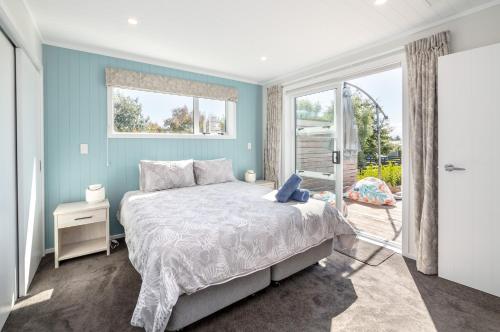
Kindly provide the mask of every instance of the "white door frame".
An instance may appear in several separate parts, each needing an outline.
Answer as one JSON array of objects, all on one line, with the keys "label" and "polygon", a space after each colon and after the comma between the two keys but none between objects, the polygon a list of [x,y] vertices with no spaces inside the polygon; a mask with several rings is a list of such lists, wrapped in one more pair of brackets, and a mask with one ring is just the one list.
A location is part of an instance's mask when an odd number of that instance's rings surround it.
[{"label": "white door frame", "polygon": [[409,142],[410,137],[407,77],[406,62],[404,51],[400,50],[393,54],[365,62],[350,65],[341,69],[310,77],[303,80],[295,80],[289,83],[283,82],[283,121],[282,144],[282,164],[281,181],[285,180],[290,174],[290,170],[294,169],[295,140],[289,139],[292,131],[294,136],[294,122],[289,119],[294,116],[293,111],[293,105],[290,104],[289,94],[297,90],[318,87],[327,87],[333,84],[349,80],[357,77],[364,76],[401,66],[402,70],[403,88],[403,103],[402,107],[403,113],[403,152],[402,163],[403,167],[402,184],[402,190],[404,193],[402,215],[403,213],[402,238],[402,254],[407,257],[415,259],[416,255],[416,248],[414,238],[415,232],[415,228],[411,217],[413,212],[411,206],[413,192],[411,184],[412,183],[409,154],[411,153]]},{"label": "white door frame", "polygon": [[[337,81],[333,82],[326,82],[298,88],[292,90],[283,88],[284,106],[282,140],[283,144],[282,155],[283,164],[282,162],[281,181],[282,184],[296,169],[296,153],[295,149],[296,135],[296,123],[294,102],[295,98],[328,90],[336,89],[336,102],[335,119],[334,123],[336,128],[335,132],[336,150],[342,150],[343,142],[343,138],[342,125],[343,121],[342,112],[342,91],[343,83]],[[341,163],[335,165],[335,179],[336,205],[342,212],[342,206],[343,202],[340,194],[343,188],[337,184],[343,184],[343,164],[341,155]]]}]

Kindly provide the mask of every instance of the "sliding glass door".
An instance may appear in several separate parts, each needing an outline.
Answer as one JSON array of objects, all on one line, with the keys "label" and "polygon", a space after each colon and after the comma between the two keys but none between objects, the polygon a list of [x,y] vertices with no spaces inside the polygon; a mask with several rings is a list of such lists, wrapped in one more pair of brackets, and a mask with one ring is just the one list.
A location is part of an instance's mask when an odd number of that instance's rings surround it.
[{"label": "sliding glass door", "polygon": [[342,165],[341,146],[342,132],[340,107],[341,103],[341,84],[336,84],[321,89],[305,90],[298,92],[291,97],[295,115],[295,172],[303,178],[302,188],[310,190],[312,194],[319,194],[323,199],[335,202],[337,207],[342,211]]}]

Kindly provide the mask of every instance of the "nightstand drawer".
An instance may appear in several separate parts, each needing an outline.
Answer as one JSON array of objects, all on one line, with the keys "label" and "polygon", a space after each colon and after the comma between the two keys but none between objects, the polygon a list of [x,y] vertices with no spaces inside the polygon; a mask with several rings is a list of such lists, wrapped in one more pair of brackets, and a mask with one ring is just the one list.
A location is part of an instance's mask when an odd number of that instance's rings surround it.
[{"label": "nightstand drawer", "polygon": [[58,228],[62,228],[71,227],[89,224],[99,222],[103,222],[107,220],[107,209],[97,209],[99,210],[94,210],[78,212],[73,213],[69,214],[59,215],[58,218]]}]

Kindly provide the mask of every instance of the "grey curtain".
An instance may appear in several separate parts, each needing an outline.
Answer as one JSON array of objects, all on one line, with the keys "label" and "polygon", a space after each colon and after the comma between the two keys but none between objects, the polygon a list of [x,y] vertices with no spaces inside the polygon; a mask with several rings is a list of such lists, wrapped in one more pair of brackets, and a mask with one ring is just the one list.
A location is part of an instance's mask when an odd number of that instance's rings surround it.
[{"label": "grey curtain", "polygon": [[276,85],[267,88],[266,139],[267,137],[264,153],[264,175],[266,180],[273,181],[279,186],[279,178],[281,166],[281,143],[282,121],[282,92],[283,90],[281,86]]},{"label": "grey curtain", "polygon": [[408,69],[408,76],[410,123],[410,156],[414,190],[413,206],[416,229],[417,253],[417,269],[421,272],[427,274],[436,274],[438,267],[438,200],[437,189],[438,182],[437,167],[438,156],[437,143],[437,119],[438,115],[437,102],[437,67],[438,57],[449,53],[449,46],[450,36],[449,32],[443,32],[415,41],[405,46]]}]

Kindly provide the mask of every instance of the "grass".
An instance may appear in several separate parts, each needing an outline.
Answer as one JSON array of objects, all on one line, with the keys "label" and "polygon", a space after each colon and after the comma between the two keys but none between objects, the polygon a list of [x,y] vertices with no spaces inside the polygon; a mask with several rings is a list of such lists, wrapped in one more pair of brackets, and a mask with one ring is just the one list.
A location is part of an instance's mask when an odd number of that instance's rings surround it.
[{"label": "grass", "polygon": [[[388,163],[390,164],[382,165],[382,171],[381,169],[382,180],[393,187],[400,186],[401,184],[402,169],[401,165],[397,165],[392,163]],[[378,178],[378,165],[369,165],[363,169],[358,172],[357,180],[360,180],[367,177],[373,177]]]}]

